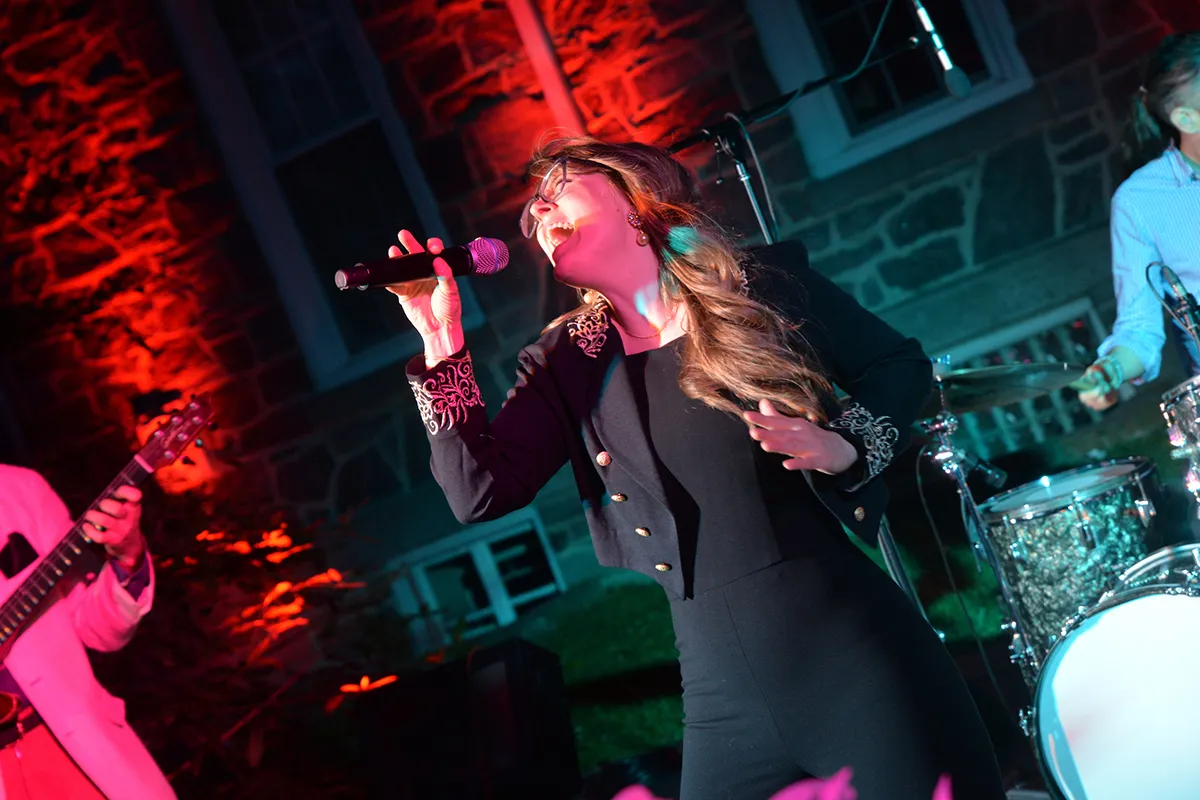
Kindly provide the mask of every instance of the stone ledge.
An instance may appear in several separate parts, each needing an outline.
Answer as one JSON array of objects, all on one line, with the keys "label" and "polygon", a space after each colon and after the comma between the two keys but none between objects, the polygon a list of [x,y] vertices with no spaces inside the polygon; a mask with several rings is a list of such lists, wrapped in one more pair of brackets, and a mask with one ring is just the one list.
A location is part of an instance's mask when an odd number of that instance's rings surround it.
[{"label": "stone ledge", "polygon": [[1084,296],[1092,297],[1098,307],[1106,307],[1112,299],[1109,231],[1104,227],[1086,231],[1072,237],[1041,245],[1037,251],[1003,264],[991,266],[877,313],[897,329],[920,340],[928,353],[934,354],[1024,320]]}]

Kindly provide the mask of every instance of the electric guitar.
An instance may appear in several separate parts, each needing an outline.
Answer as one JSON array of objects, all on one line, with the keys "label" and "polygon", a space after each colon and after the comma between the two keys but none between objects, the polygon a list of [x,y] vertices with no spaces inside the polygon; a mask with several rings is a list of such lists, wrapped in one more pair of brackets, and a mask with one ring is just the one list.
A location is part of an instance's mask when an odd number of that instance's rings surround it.
[{"label": "electric guitar", "polygon": [[[21,584],[0,606],[0,663],[5,658],[17,638],[64,593],[56,590],[71,568],[94,543],[83,531],[84,518],[82,514],[57,545],[46,554]],[[153,433],[147,442],[100,495],[89,505],[89,510],[97,509],[101,500],[108,498],[122,485],[140,485],[155,471],[173,463],[213,419],[213,413],[208,397],[201,396],[193,399]],[[0,725],[10,722],[17,714],[17,697],[0,691]]]}]

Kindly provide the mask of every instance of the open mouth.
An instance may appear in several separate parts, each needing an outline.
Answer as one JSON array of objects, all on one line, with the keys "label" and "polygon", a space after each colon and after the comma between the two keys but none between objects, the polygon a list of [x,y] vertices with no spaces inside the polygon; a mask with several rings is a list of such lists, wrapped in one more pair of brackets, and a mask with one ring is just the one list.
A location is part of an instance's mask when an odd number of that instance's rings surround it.
[{"label": "open mouth", "polygon": [[556,249],[575,233],[575,228],[573,224],[567,221],[557,221],[546,225],[545,238],[552,252]]}]

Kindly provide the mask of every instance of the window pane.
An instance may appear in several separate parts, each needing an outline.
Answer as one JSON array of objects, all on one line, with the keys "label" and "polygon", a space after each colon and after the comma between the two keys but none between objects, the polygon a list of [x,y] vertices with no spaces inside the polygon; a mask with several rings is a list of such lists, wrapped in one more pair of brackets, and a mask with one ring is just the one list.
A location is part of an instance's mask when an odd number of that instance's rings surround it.
[{"label": "window pane", "polygon": [[308,144],[316,145],[363,119],[370,111],[370,104],[349,51],[326,0],[217,0],[216,15],[234,52],[252,100],[268,136],[274,154],[283,157]]},{"label": "window pane", "polygon": [[470,554],[464,554],[426,568],[426,577],[437,599],[443,619],[452,623],[482,609],[489,609],[491,604]]},{"label": "window pane", "polygon": [[[930,45],[907,51],[902,49],[908,37],[923,33],[909,2],[895,0],[872,58],[889,53],[895,53],[885,61],[870,68],[854,79],[834,88],[851,132],[859,133],[947,96],[941,67]],[[830,74],[847,72],[856,68],[864,56],[886,4],[885,0],[797,0],[813,34],[826,69]],[[985,62],[961,0],[925,0],[924,5],[935,22],[951,59],[977,83],[989,78]]]},{"label": "window pane", "polygon": [[333,129],[338,124],[338,116],[333,107],[331,94],[305,42],[289,46],[272,56],[270,60],[286,85],[294,106],[297,110],[299,123],[308,141],[314,140]]},{"label": "window pane", "polygon": [[243,76],[245,84],[273,152],[283,152],[297,147],[304,139],[304,130],[298,119],[298,111],[293,104],[291,95],[271,62],[257,62],[243,69]]},{"label": "window pane", "polygon": [[489,544],[505,587],[510,597],[515,598],[556,582],[541,540],[533,530],[525,533],[503,539]]},{"label": "window pane", "polygon": [[391,294],[381,290],[340,292],[333,284],[333,273],[358,261],[385,258],[388,246],[396,242],[396,232],[402,227],[414,228],[418,218],[379,122],[373,121],[287,162],[277,169],[278,179],[306,245],[320,285],[324,287],[347,348],[353,353],[412,329]]}]

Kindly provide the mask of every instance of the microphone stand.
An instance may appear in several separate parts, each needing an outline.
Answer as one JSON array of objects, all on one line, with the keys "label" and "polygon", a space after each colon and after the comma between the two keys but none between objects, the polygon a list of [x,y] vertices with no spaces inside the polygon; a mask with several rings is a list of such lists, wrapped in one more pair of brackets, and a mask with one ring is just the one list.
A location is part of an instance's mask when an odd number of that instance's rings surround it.
[{"label": "microphone stand", "polygon": [[[930,40],[928,36],[915,35],[908,38],[905,43],[854,69],[823,77],[806,83],[799,88],[741,113],[727,113],[722,120],[668,147],[666,152],[674,154],[711,141],[717,151],[733,161],[739,179],[745,190],[767,245],[774,244],[774,238],[764,216],[741,152],[742,141],[748,137],[747,126],[766,120],[780,113],[798,99],[832,84],[843,82],[869,68],[922,45]],[[764,192],[767,191],[764,176],[760,175]]]}]

